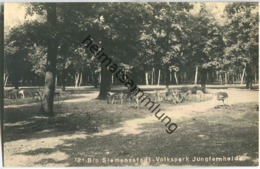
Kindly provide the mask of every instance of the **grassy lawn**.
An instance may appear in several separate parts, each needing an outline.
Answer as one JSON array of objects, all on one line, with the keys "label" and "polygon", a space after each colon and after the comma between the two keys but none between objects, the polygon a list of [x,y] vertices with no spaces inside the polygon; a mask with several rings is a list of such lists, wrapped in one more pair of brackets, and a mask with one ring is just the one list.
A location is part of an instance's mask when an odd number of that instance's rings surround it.
[{"label": "grassy lawn", "polygon": [[[195,102],[193,95],[188,101],[176,105],[169,102],[160,103],[165,111],[172,107],[174,120],[178,125],[179,128],[172,134],[167,134],[164,124],[157,120],[144,106],[136,109],[133,102],[126,102],[122,105],[118,104],[106,104],[106,101],[100,100],[92,100],[84,102],[65,103],[55,105],[56,116],[49,118],[43,117],[38,114],[39,105],[26,106],[18,108],[5,108],[4,155],[5,165],[8,166],[148,166],[171,166],[175,165],[188,166],[210,166],[214,165],[221,166],[250,166],[258,164],[258,102],[252,102],[232,104],[228,106],[219,106],[210,108],[205,111],[188,111],[184,114],[178,110],[185,109],[185,106],[190,106],[199,104]],[[224,157],[239,156],[242,161],[210,162],[201,161],[193,162],[193,157],[200,157],[205,158],[210,157]],[[121,159],[142,158],[151,157],[151,161],[124,163],[118,163],[110,162],[102,163],[102,158]],[[156,160],[163,157],[176,158],[189,158],[189,161],[184,161],[160,162]]]}]

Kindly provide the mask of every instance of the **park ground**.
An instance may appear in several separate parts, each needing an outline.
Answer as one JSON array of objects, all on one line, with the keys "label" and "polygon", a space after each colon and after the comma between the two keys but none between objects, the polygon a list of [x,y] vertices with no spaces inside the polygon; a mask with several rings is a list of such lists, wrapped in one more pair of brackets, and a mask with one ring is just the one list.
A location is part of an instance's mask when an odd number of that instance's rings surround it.
[{"label": "park ground", "polygon": [[[137,109],[133,102],[126,101],[122,104],[107,104],[105,100],[96,100],[99,91],[91,87],[69,88],[62,95],[61,99],[55,101],[55,116],[49,118],[38,115],[40,102],[32,103],[31,99],[5,99],[4,118],[4,166],[13,167],[43,166],[48,167],[79,166],[253,166],[258,165],[258,122],[258,90],[248,90],[239,85],[215,86],[208,86],[207,93],[201,102],[196,102],[195,93],[183,103],[175,104],[168,102],[162,102],[160,108],[168,116],[178,125],[178,129],[171,134],[167,134],[165,124],[160,122],[144,105]],[[192,157],[224,157],[239,157],[239,161],[208,161],[191,162]],[[116,163],[110,162],[103,163],[99,160],[103,158],[119,159],[145,158],[150,157],[152,161]],[[224,105],[212,100],[212,94],[219,91],[225,91],[229,94],[228,104]],[[164,157],[175,158],[190,158],[189,161],[160,162],[156,160]],[[153,92],[154,86],[139,86],[148,93]],[[193,86],[170,86],[177,88],[190,88]],[[155,88],[162,89],[163,85]]]}]

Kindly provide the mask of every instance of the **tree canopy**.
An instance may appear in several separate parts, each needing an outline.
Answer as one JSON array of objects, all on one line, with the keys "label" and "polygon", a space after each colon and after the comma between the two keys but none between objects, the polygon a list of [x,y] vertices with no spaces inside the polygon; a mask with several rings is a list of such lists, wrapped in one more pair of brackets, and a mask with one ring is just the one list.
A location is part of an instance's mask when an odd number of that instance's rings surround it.
[{"label": "tree canopy", "polygon": [[[226,22],[221,23],[204,2],[199,4],[183,2],[172,3],[166,2],[150,2],[148,3],[26,3],[27,15],[36,15],[37,19],[28,21],[11,29],[6,35],[5,46],[5,74],[10,76],[10,81],[18,89],[20,79],[36,80],[43,79],[49,69],[49,60],[53,61],[53,75],[57,76],[59,84],[63,85],[65,91],[65,85],[96,84],[100,75],[102,86],[108,86],[113,78],[111,74],[104,74],[102,67],[92,55],[85,50],[80,45],[86,36],[91,35],[96,41],[114,61],[127,68],[127,72],[136,77],[137,83],[144,84],[145,74],[151,70],[152,84],[156,81],[168,85],[172,82],[171,75],[174,71],[176,84],[179,78],[191,84],[194,79],[194,72],[198,70],[201,84],[204,88],[208,80],[206,76],[210,74],[213,80],[219,79],[219,75],[231,76],[236,79],[245,70],[247,87],[252,88],[253,77],[257,77],[258,71],[258,8],[257,3],[241,2],[227,3],[222,16]],[[100,90],[104,98],[108,90]],[[157,80],[153,74],[159,75]]]}]

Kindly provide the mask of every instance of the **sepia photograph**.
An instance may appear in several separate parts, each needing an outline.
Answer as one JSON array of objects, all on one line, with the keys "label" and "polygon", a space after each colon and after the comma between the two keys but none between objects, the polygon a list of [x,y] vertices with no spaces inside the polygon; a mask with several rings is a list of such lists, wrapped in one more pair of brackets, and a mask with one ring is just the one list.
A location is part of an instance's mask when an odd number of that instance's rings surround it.
[{"label": "sepia photograph", "polygon": [[106,167],[110,166],[129,167],[161,167],[184,166],[192,167],[209,166],[259,166],[259,160],[259,38],[259,2],[143,2],[40,2],[5,2],[2,10],[4,17],[3,43],[4,47],[2,78],[3,82],[2,146],[3,152],[2,156],[4,167]]}]

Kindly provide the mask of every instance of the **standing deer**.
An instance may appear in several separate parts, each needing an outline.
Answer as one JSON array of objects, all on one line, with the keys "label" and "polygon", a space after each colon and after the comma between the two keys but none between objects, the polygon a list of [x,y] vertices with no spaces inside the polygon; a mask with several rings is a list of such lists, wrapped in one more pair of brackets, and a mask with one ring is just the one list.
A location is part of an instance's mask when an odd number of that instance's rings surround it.
[{"label": "standing deer", "polygon": [[197,90],[196,95],[197,93],[196,98],[197,96],[197,102],[200,102],[202,98],[204,95],[203,91],[199,90]]},{"label": "standing deer", "polygon": [[162,101],[162,97],[160,93],[160,91],[156,91],[156,99],[159,103],[160,102]]},{"label": "standing deer", "polygon": [[136,108],[138,108],[140,104],[139,96],[132,93],[130,95],[131,100],[134,100],[136,104]]},{"label": "standing deer", "polygon": [[107,95],[107,104],[111,103],[112,104],[113,104],[115,99],[120,99],[120,104],[124,103],[123,102],[123,98],[124,94],[123,92],[118,93],[108,92]]}]

